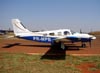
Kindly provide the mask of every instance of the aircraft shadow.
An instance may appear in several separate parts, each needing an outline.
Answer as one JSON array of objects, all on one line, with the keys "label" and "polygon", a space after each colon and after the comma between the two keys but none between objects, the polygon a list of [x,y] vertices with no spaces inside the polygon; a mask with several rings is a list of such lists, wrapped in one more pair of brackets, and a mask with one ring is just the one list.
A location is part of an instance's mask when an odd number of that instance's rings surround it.
[{"label": "aircraft shadow", "polygon": [[50,48],[42,57],[41,55],[41,60],[45,59],[56,60],[65,60],[66,56],[66,52],[69,51],[77,51],[81,49],[78,49],[82,47],[80,46],[74,46],[76,45],[71,46],[65,45],[65,49],[61,49],[60,46],[60,44],[59,43],[52,46],[50,45],[45,44],[47,45],[24,45],[20,43],[15,43],[13,44],[8,44],[5,46],[2,47],[5,48],[10,48],[16,46],[20,46],[33,47],[46,47]]},{"label": "aircraft shadow", "polygon": [[51,45],[19,45],[21,46],[32,47],[51,47]]},{"label": "aircraft shadow", "polygon": [[7,44],[1,48],[10,48],[16,46],[20,46],[33,47],[51,47],[51,45],[24,45],[20,43],[15,43],[11,44]]},{"label": "aircraft shadow", "polygon": [[11,44],[6,44],[6,46],[1,47],[3,48],[9,48],[20,45],[20,43],[15,43]]},{"label": "aircraft shadow", "polygon": [[78,49],[82,46],[70,46],[66,45],[65,48],[65,49],[60,48],[60,44],[56,44],[56,45],[51,46],[49,50],[41,57],[42,61],[44,59],[57,60],[65,60],[66,58],[66,52],[69,51],[77,51],[81,49]]},{"label": "aircraft shadow", "polygon": [[50,49],[41,57],[42,61],[44,59],[57,60],[64,60],[66,56],[66,51],[60,48],[60,46],[56,44],[56,45],[50,47]]},{"label": "aircraft shadow", "polygon": [[[20,43],[15,43],[11,44],[7,44],[1,48],[10,48],[16,46],[20,46],[33,47],[47,47],[54,50],[61,50],[60,46],[61,45],[57,44],[53,46],[47,44],[45,45],[41,44],[43,45],[36,45],[32,44],[34,45],[31,45],[27,44],[29,45],[24,45]],[[79,50],[79,48],[83,48],[81,46],[71,45],[73,46],[65,45],[65,50]]]}]

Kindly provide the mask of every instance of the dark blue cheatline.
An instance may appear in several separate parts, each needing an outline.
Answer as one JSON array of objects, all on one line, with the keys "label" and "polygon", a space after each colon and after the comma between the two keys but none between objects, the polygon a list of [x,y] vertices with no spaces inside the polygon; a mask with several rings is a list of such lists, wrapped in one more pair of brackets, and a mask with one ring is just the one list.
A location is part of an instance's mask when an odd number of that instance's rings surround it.
[{"label": "dark blue cheatline", "polygon": [[87,42],[93,40],[90,38],[84,38],[72,37],[68,37],[66,38],[74,42],[79,42],[79,41],[83,42]]},{"label": "dark blue cheatline", "polygon": [[48,37],[40,36],[23,36],[25,37],[20,37],[27,40],[38,41],[39,42],[50,43],[56,39],[57,38],[52,37]]}]

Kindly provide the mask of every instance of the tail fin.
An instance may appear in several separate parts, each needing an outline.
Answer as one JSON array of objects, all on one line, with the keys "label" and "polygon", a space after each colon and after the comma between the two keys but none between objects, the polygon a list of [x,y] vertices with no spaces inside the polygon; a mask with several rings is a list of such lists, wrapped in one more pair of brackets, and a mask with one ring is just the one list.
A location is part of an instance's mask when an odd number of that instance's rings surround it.
[{"label": "tail fin", "polygon": [[25,28],[19,19],[12,19],[12,21],[14,32],[15,36],[19,36],[24,35],[31,33],[32,33],[32,32]]}]

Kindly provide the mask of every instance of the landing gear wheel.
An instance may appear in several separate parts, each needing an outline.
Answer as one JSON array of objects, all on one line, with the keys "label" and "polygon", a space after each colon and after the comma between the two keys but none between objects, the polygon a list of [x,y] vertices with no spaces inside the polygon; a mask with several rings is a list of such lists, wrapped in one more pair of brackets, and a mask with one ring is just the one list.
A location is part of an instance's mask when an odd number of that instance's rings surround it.
[{"label": "landing gear wheel", "polygon": [[63,49],[64,51],[65,47],[65,46],[62,42],[61,45],[61,49]]},{"label": "landing gear wheel", "polygon": [[51,43],[52,47],[57,47],[57,48],[65,50],[65,47],[64,42],[63,44],[60,40],[59,42],[54,41]]},{"label": "landing gear wheel", "polygon": [[85,48],[86,46],[86,44],[82,44],[82,47]]}]

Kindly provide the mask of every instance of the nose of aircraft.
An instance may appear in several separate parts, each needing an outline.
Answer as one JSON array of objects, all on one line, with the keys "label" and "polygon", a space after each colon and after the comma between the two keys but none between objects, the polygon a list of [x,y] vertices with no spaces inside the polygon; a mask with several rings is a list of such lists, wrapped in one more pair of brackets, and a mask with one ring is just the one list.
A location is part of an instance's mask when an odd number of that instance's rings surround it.
[{"label": "nose of aircraft", "polygon": [[92,35],[90,35],[90,37],[92,40],[96,39],[96,37]]}]

